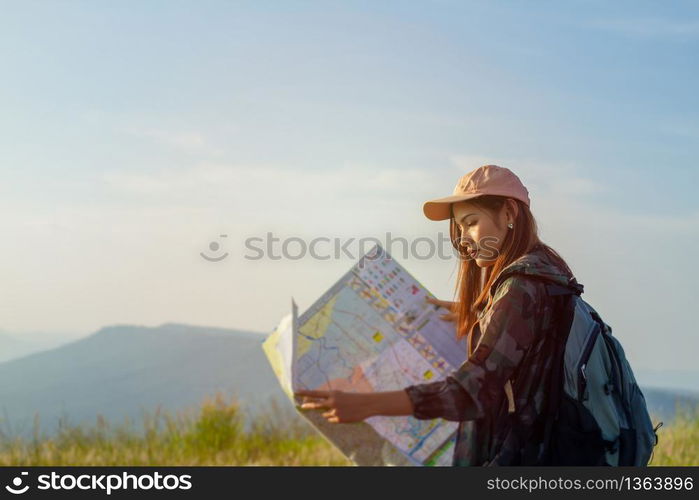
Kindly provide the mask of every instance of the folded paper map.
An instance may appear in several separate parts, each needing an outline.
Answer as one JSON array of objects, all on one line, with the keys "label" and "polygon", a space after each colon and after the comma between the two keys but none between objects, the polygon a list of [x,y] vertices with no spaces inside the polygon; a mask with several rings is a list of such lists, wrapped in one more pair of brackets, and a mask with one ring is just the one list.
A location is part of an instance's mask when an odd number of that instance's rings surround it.
[{"label": "folded paper map", "polygon": [[431,294],[380,246],[376,245],[299,317],[297,307],[292,298],[292,310],[263,343],[263,348],[283,389],[299,410],[328,440],[357,465],[451,465],[457,423],[441,419],[419,420],[411,416],[375,416],[358,423],[328,423],[319,410],[301,410],[293,394],[297,390],[339,390],[351,392],[369,392],[398,390],[414,384],[433,382],[443,378],[462,364],[466,358],[465,342],[456,340],[454,324],[439,318],[446,311],[424,300]]}]

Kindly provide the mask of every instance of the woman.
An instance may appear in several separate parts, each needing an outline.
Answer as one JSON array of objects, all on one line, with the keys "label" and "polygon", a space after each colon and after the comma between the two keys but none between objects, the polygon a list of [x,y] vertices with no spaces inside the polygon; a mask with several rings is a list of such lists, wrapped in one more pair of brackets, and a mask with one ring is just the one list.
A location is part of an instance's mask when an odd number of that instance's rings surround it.
[{"label": "woman", "polygon": [[340,423],[361,421],[372,416],[411,415],[419,419],[441,418],[459,422],[453,465],[535,465],[544,456],[543,421],[552,364],[543,343],[556,326],[557,302],[546,294],[545,280],[566,285],[575,279],[563,258],[539,240],[536,223],[531,213],[528,192],[517,176],[508,169],[494,165],[486,165],[469,172],[460,179],[452,195],[424,203],[424,213],[431,220],[450,220],[450,236],[461,260],[455,302],[429,301],[450,309],[446,317],[455,319],[457,339],[466,337],[468,357],[458,369],[441,381],[408,386],[402,390],[368,393],[354,393],[339,391],[298,391],[297,395],[303,397],[302,409],[325,409],[323,415],[329,422]]}]

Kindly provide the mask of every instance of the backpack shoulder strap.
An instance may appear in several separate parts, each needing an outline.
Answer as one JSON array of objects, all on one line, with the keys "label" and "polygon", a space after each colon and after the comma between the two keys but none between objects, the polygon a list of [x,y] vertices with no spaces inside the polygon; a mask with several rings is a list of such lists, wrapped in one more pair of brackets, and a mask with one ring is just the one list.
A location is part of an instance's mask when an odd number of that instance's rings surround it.
[{"label": "backpack shoulder strap", "polygon": [[543,446],[543,455],[541,459],[543,465],[550,464],[552,459],[552,447],[551,443],[554,424],[558,419],[564,385],[562,381],[563,377],[565,351],[568,338],[574,319],[576,305],[575,296],[579,296],[582,291],[577,292],[572,287],[568,293],[553,293],[564,296],[559,304],[560,308],[556,315],[558,319],[553,331],[552,341],[552,367],[548,384],[548,396],[545,407]]},{"label": "backpack shoulder strap", "polygon": [[516,275],[523,278],[543,282],[545,285],[548,296],[568,295],[572,294],[580,296],[584,291],[584,285],[577,282],[576,278],[572,275],[568,280],[568,282],[564,285],[557,281],[542,275],[532,274],[520,271],[510,271],[498,276],[491,286],[491,292],[494,294],[500,284],[509,277]]},{"label": "backpack shoulder strap", "polygon": [[[524,428],[522,419],[515,415],[513,425],[513,440],[525,446],[520,451],[521,465],[545,465],[551,462],[550,454],[553,425],[558,415],[562,393],[563,364],[566,343],[574,317],[576,304],[574,298],[582,293],[583,285],[576,282],[575,278],[571,278],[566,287],[560,284],[542,276],[520,273],[523,277],[544,282],[548,296],[550,296],[555,308],[554,315],[556,319],[552,325],[551,330],[546,332],[544,347],[546,354],[552,361],[547,390],[547,397],[541,418],[536,426],[538,430]],[[544,377],[544,363],[540,363],[537,367],[536,378],[540,380]],[[529,442],[529,437],[533,432],[540,437],[543,447],[539,447],[536,442]],[[531,412],[530,408],[516,408],[516,414],[526,411]]]}]

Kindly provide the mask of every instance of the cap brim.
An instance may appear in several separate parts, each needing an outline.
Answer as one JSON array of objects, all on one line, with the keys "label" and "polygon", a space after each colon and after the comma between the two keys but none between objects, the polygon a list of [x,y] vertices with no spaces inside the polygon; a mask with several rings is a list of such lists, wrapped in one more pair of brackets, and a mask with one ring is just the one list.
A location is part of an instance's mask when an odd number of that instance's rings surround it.
[{"label": "cap brim", "polygon": [[453,195],[425,202],[423,206],[423,212],[428,219],[436,221],[443,220],[451,218],[451,205],[456,202],[468,200],[483,195],[479,194],[471,194],[467,195]]}]

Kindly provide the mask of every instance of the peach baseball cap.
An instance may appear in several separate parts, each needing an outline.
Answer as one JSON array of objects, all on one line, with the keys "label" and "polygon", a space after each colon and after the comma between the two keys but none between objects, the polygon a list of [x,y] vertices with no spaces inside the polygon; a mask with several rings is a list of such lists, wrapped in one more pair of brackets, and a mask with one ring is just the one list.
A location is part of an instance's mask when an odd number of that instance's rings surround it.
[{"label": "peach baseball cap", "polygon": [[528,191],[517,176],[507,168],[494,165],[484,165],[473,170],[460,178],[451,196],[436,199],[425,202],[423,208],[424,213],[430,220],[443,220],[451,218],[451,204],[455,202],[464,201],[484,195],[495,195],[518,199],[530,206]]}]

